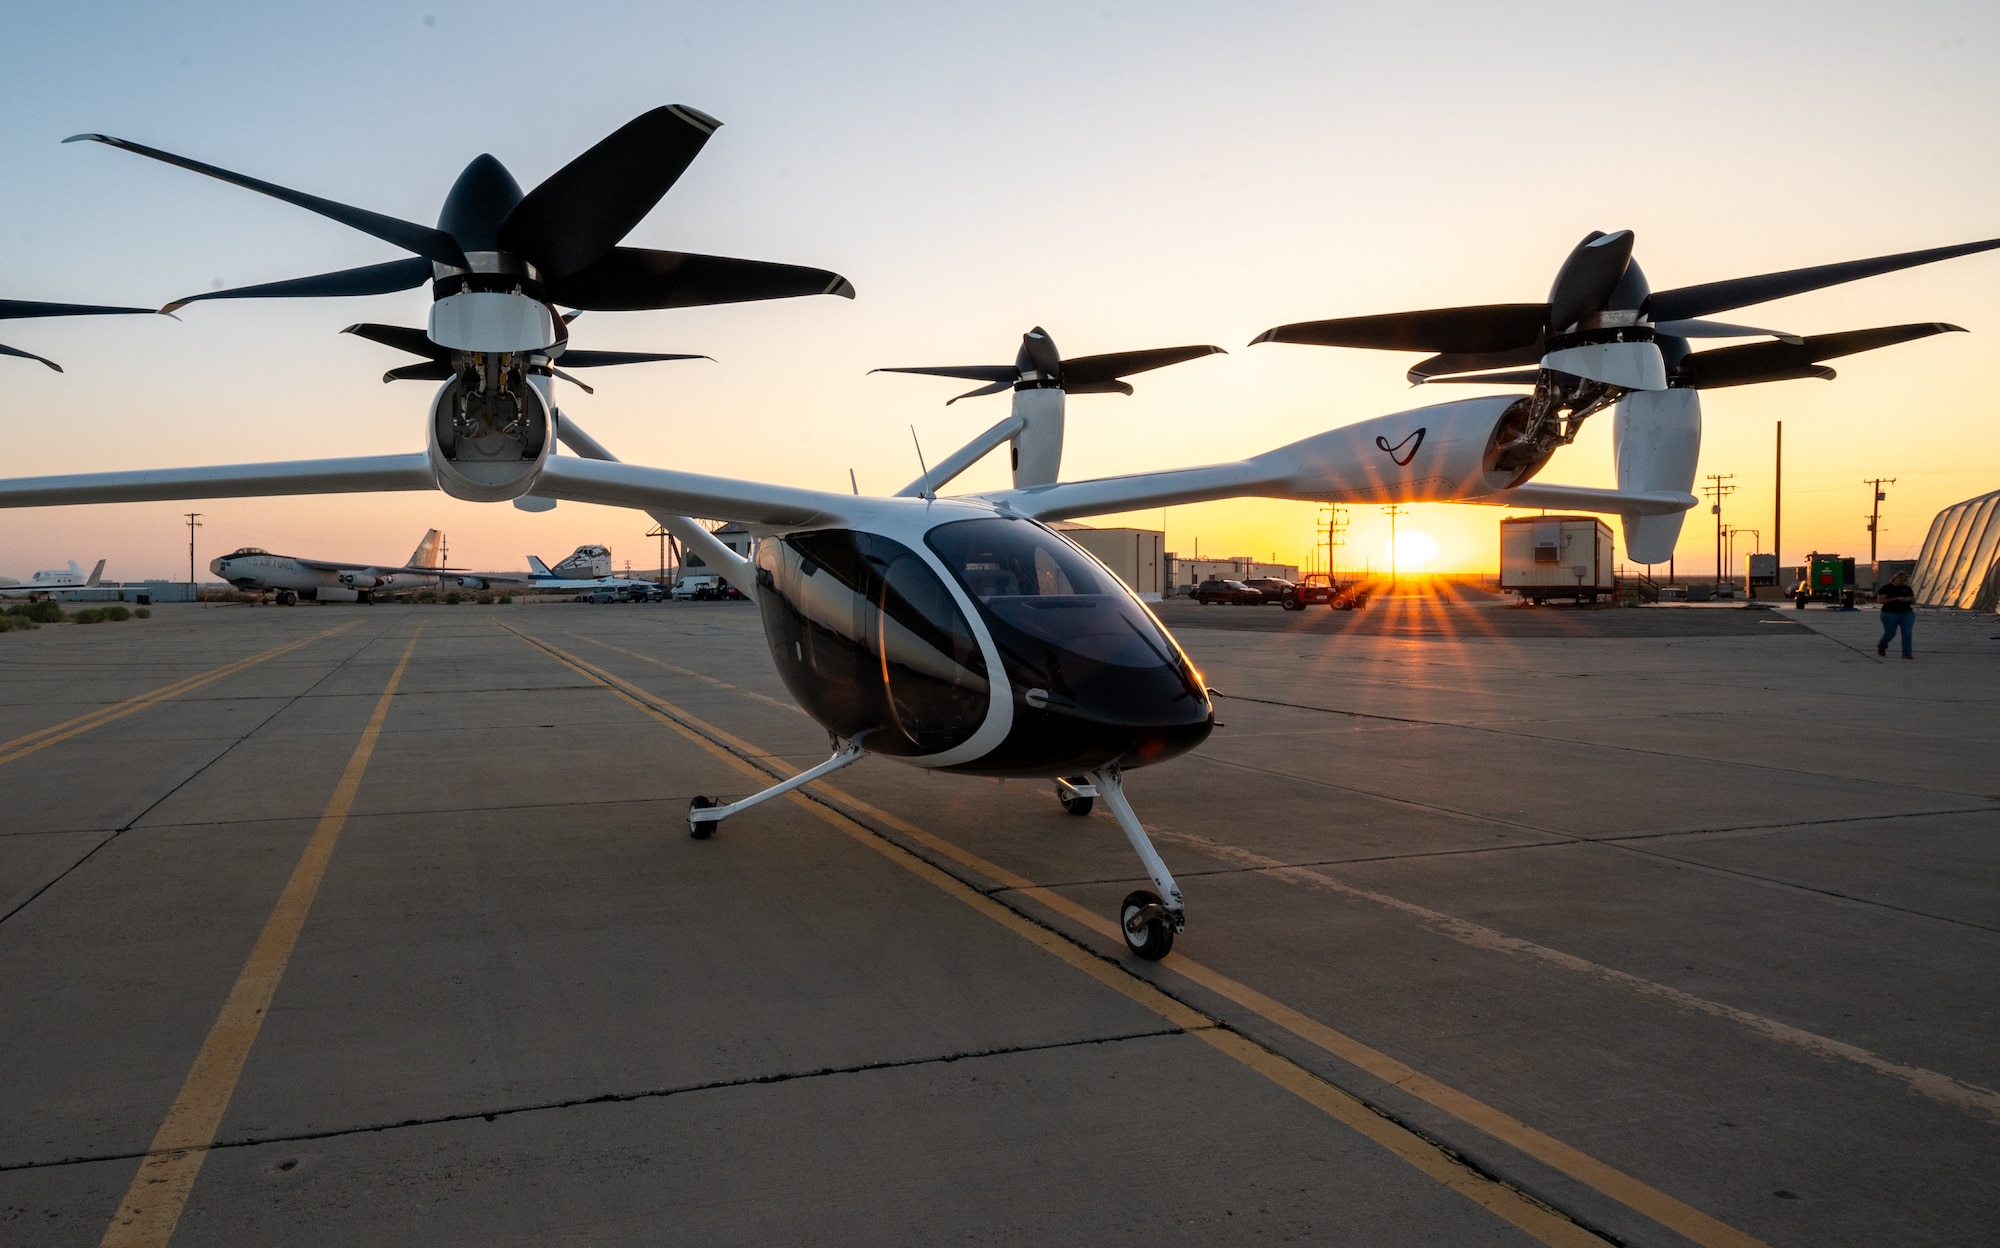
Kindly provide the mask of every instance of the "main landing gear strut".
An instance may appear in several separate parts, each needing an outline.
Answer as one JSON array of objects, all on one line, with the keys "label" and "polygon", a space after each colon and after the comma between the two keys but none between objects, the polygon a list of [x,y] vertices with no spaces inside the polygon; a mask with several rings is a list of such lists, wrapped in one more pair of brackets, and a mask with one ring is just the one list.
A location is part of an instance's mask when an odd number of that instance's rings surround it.
[{"label": "main landing gear strut", "polygon": [[[1145,960],[1161,960],[1171,949],[1175,935],[1185,929],[1185,910],[1182,894],[1123,793],[1121,772],[1116,766],[1106,766],[1089,773],[1094,795],[1110,809],[1157,891],[1136,890],[1126,896],[1119,908],[1119,925],[1127,945],[1134,955]],[[1063,786],[1073,792],[1076,786]]]},{"label": "main landing gear strut", "polygon": [[837,751],[825,762],[750,796],[728,804],[718,804],[714,798],[698,795],[691,800],[688,815],[689,832],[694,839],[708,839],[719,822],[731,815],[792,791],[846,766],[865,756],[867,751],[856,743],[840,743]]},{"label": "main landing gear strut", "polygon": [[[1121,771],[1109,765],[1082,776],[1057,781],[1065,809],[1076,815],[1089,814],[1095,800],[1102,800],[1115,817],[1157,891],[1141,889],[1128,894],[1119,907],[1119,926],[1129,949],[1139,958],[1158,961],[1170,951],[1176,934],[1185,928],[1183,896],[1123,794]],[[804,786],[865,757],[868,751],[854,742],[845,742],[824,762],[750,796],[724,805],[709,796],[693,797],[687,813],[690,836],[708,840],[717,825],[727,817]]]}]

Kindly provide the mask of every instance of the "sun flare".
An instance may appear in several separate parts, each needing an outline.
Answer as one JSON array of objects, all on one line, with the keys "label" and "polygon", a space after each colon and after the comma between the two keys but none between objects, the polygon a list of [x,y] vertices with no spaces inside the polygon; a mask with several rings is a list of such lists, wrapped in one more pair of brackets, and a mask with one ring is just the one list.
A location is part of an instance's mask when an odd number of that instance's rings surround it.
[{"label": "sun flare", "polygon": [[1394,566],[1400,570],[1420,570],[1434,563],[1439,556],[1440,548],[1438,541],[1427,533],[1411,531],[1399,532],[1395,538]]}]

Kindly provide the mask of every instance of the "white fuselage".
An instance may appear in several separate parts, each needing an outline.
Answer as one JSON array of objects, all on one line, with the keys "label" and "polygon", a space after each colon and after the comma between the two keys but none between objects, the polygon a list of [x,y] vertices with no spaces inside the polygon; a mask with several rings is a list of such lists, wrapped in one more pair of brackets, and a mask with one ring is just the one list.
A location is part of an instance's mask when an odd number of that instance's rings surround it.
[{"label": "white fuselage", "polygon": [[441,581],[438,575],[386,570],[369,564],[328,568],[311,566],[295,558],[267,553],[221,556],[211,561],[211,570],[238,589],[252,591],[288,591],[316,597],[322,589],[336,594],[436,588]]}]

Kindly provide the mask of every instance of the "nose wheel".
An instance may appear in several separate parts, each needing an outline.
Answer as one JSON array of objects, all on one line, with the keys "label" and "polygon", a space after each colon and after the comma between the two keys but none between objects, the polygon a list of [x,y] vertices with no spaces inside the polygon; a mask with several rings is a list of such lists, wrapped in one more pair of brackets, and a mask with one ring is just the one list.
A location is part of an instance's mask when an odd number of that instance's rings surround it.
[{"label": "nose wheel", "polygon": [[1173,946],[1174,930],[1171,919],[1161,898],[1150,890],[1135,890],[1123,900],[1120,910],[1120,926],[1126,944],[1134,955],[1145,960],[1156,961],[1166,956]]},{"label": "nose wheel", "polygon": [[1085,817],[1092,813],[1097,792],[1096,788],[1084,777],[1060,778],[1056,782],[1059,802],[1066,813],[1076,817]]}]

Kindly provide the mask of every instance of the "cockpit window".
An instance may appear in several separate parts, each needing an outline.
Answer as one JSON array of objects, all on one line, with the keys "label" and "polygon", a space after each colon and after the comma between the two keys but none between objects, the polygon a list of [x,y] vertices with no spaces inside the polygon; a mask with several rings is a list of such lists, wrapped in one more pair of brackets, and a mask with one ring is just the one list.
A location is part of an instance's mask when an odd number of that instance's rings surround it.
[{"label": "cockpit window", "polygon": [[944,582],[917,553],[887,538],[849,530],[824,530],[759,543],[757,565],[766,629],[779,670],[794,694],[823,724],[876,752],[907,755],[943,752],[968,740],[984,721],[990,703],[986,664],[976,637]]},{"label": "cockpit window", "polygon": [[266,555],[268,552],[260,548],[246,547],[237,550],[227,557],[231,558],[256,555]]},{"label": "cockpit window", "polygon": [[[1038,524],[1024,520],[993,518],[948,523],[932,530],[925,539],[989,616],[1026,635],[1031,650],[1045,656],[1050,648],[1101,663],[1130,668],[1179,666],[1178,650],[1121,584],[1096,562]],[[1039,657],[1034,666],[1045,668],[1049,661]]]},{"label": "cockpit window", "polygon": [[925,541],[971,596],[1000,656],[1016,699],[1012,729],[1003,744],[980,759],[979,767],[991,774],[1049,774],[1048,767],[1067,766],[1080,770],[1119,758],[1133,766],[1178,752],[1206,734],[1211,708],[1197,672],[1155,618],[1114,575],[1052,530],[1030,520],[994,517],[944,523],[927,532]]}]

